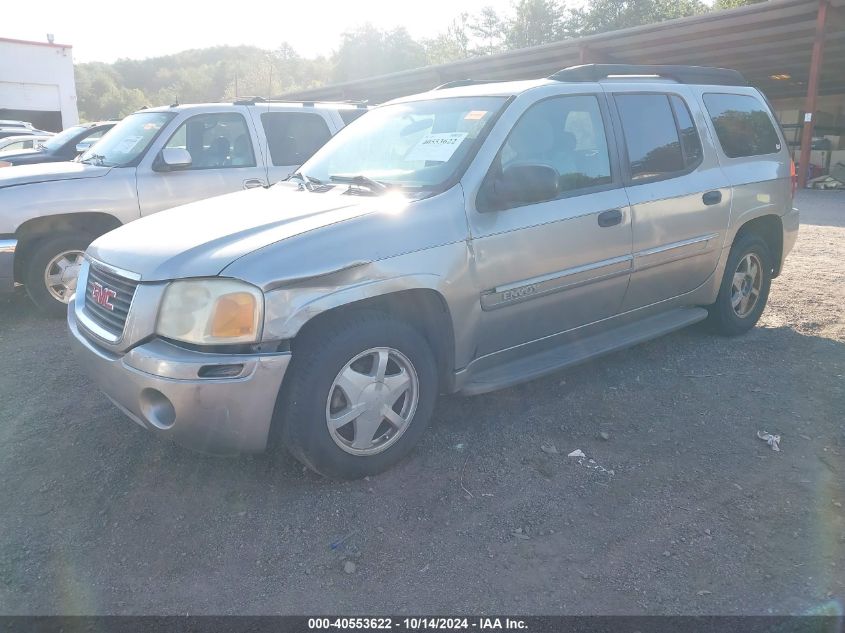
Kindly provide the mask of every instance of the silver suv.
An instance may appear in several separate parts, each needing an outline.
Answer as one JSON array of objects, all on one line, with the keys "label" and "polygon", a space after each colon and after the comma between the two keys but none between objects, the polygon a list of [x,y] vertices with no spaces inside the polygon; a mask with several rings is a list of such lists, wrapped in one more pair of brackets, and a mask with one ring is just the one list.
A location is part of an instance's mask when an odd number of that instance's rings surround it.
[{"label": "silver suv", "polygon": [[407,453],[427,428],[438,393],[479,394],[528,380],[706,319],[722,334],[737,335],[755,326],[798,231],[790,158],[777,123],[763,97],[734,71],[688,67],[599,66],[570,67],[543,81],[451,85],[374,108],[327,143],[288,182],[173,209],[116,230],[96,240],[88,250],[68,319],[75,347],[100,388],[130,417],[150,431],[198,450],[217,453],[260,451],[276,436],[307,466],[330,477],[355,478],[383,470]]},{"label": "silver suv", "polygon": [[230,103],[183,105],[144,109],[125,118],[76,161],[0,168],[0,292],[9,292],[19,282],[43,311],[63,316],[75,288],[85,249],[95,238],[123,224],[173,206],[247,188],[264,186],[288,176],[346,123],[367,111],[352,104],[311,103],[271,103],[252,99]]}]

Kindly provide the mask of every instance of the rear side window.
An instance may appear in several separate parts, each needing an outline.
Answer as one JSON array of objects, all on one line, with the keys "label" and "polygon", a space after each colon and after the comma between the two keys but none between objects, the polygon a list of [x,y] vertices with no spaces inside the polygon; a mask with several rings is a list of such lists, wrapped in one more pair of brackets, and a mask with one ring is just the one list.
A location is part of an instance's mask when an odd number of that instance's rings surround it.
[{"label": "rear side window", "polygon": [[676,119],[681,141],[681,147],[684,155],[685,167],[690,168],[696,166],[702,159],[703,155],[701,143],[696,129],[693,123],[691,115],[687,105],[682,98],[676,95],[671,95],[670,100]]},{"label": "rear side window", "polygon": [[617,94],[615,99],[621,120],[626,143],[632,181],[647,180],[669,176],[675,172],[685,171],[686,167],[680,140],[668,96],[663,94]]},{"label": "rear side window", "polygon": [[367,110],[363,108],[355,108],[353,109],[346,109],[338,110],[338,113],[346,126],[367,112]]},{"label": "rear side window", "polygon": [[759,100],[751,96],[730,94],[710,93],[702,96],[714,126],[718,139],[725,154],[732,158],[754,156],[775,153],[781,150],[781,143],[766,106]]},{"label": "rear side window", "polygon": [[303,163],[331,137],[331,133],[323,117],[314,113],[284,112],[266,112],[261,114],[261,121],[265,132],[273,165],[278,166],[297,166]]}]

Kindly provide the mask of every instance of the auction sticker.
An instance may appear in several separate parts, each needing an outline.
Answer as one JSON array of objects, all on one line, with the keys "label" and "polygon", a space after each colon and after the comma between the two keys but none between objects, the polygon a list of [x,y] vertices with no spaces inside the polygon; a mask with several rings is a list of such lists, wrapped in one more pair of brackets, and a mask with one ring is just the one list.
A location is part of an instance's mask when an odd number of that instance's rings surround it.
[{"label": "auction sticker", "polygon": [[467,136],[467,133],[435,133],[425,135],[413,149],[408,154],[404,159],[408,161],[432,161],[445,162],[449,160]]}]

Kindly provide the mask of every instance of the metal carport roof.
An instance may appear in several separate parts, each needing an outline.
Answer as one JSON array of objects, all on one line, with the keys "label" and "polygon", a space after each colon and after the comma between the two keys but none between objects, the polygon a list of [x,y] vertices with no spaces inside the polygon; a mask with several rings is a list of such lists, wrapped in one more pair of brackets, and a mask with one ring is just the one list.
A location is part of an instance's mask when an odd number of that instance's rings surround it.
[{"label": "metal carport roof", "polygon": [[[545,77],[566,66],[591,62],[611,62],[645,64],[688,64],[736,68],[771,98],[806,95],[819,0],[771,0],[758,4],[646,25],[450,63],[405,71],[286,94],[284,98],[338,100],[354,99],[375,102],[423,91],[445,82],[466,78],[508,80]],[[820,94],[845,93],[845,0],[821,0],[828,3],[824,56],[821,72]],[[789,74],[790,80],[772,80],[773,74]]]}]

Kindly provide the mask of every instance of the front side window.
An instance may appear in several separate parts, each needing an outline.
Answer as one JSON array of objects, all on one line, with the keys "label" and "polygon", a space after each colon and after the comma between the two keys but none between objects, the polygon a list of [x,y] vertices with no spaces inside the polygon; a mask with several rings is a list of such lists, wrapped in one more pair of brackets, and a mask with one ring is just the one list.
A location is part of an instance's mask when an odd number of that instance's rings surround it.
[{"label": "front side window", "polygon": [[314,113],[284,112],[266,112],[261,114],[261,120],[266,136],[272,162],[276,166],[297,166],[303,163],[331,137],[331,133],[323,117]]},{"label": "front side window", "polygon": [[301,173],[310,178],[329,183],[332,176],[345,177],[363,176],[392,186],[436,190],[458,177],[470,153],[476,151],[479,142],[506,101],[506,97],[451,97],[393,104],[375,108],[339,132],[302,166]]},{"label": "front side window", "polygon": [[633,182],[643,181],[670,176],[675,172],[680,172],[686,169],[681,143],[668,96],[664,94],[618,94],[614,97],[622,124],[630,169],[630,177]]},{"label": "front side window", "polygon": [[70,141],[86,129],[86,126],[73,126],[62,131],[43,143],[43,147],[49,151],[56,151],[62,149],[66,143]]},{"label": "front side window", "polygon": [[237,113],[211,113],[193,116],[183,123],[171,137],[165,147],[185,149],[190,153],[192,159],[191,170],[212,169],[230,167],[254,167],[256,163],[252,143],[246,121],[243,116]]},{"label": "front side window", "polygon": [[176,115],[170,112],[138,112],[125,118],[113,128],[99,141],[82,155],[79,160],[84,163],[90,163],[113,167],[127,166],[140,159],[143,154],[165,125]]},{"label": "front side window", "polygon": [[553,167],[559,173],[559,193],[564,194],[580,189],[611,183],[611,175],[609,153],[603,120],[598,100],[594,95],[580,95],[547,99],[531,106],[515,125],[500,152],[500,166],[502,170],[513,164],[541,164]]},{"label": "front side window", "polygon": [[731,158],[763,155],[779,152],[781,148],[781,142],[770,117],[767,107],[759,100],[747,95],[709,93],[702,96],[714,126],[720,144],[725,154]]}]

